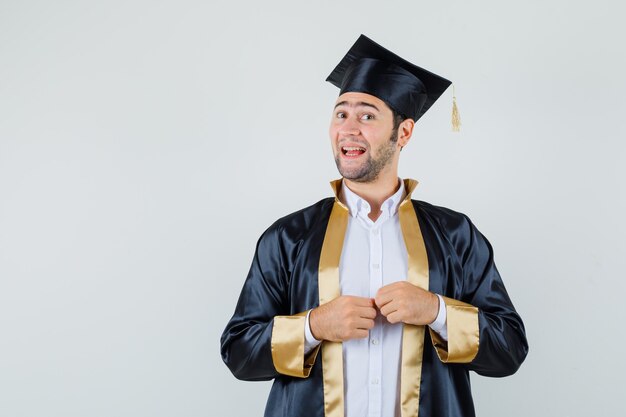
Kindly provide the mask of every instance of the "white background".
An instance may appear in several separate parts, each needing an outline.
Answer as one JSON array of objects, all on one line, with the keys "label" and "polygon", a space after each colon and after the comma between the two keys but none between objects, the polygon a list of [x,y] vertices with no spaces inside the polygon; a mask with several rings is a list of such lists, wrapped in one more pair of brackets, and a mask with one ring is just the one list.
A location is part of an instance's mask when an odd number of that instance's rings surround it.
[{"label": "white background", "polygon": [[624,346],[626,239],[624,178],[626,173],[624,6],[620,1],[280,1],[0,1],[0,416],[261,416],[270,384],[236,381],[219,356],[219,337],[233,310],[259,235],[279,217],[332,195],[327,182],[337,177],[326,130],[338,89],[323,81],[361,32],[402,56],[454,81],[463,124],[461,134],[450,133],[451,90],[445,94],[415,128],[413,140],[402,153],[400,175],[421,180],[413,197],[467,213],[495,247],[497,266],[526,325],[531,352],[517,375],[501,380],[471,375],[478,416],[558,416],[621,415],[624,411]]}]

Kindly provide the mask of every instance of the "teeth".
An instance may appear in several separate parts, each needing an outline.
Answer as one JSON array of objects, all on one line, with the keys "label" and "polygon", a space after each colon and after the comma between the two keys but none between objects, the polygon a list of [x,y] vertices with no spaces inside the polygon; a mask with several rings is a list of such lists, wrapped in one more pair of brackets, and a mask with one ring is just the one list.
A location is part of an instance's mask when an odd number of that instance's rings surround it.
[{"label": "teeth", "polygon": [[365,151],[365,148],[359,147],[343,147],[343,149],[347,151],[351,151],[360,150]]}]

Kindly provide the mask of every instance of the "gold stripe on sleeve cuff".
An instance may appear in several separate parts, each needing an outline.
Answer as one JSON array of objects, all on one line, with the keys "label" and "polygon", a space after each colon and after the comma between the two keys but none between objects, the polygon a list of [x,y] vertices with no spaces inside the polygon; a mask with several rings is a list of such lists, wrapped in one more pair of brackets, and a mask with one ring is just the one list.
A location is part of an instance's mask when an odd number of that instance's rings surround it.
[{"label": "gold stripe on sleeve cuff", "polygon": [[433,344],[441,361],[445,363],[469,363],[476,357],[479,347],[479,335],[478,308],[466,303],[446,297],[442,297],[446,303],[448,341],[443,340],[436,332],[429,328],[430,333]]},{"label": "gold stripe on sleeve cuff", "polygon": [[308,377],[315,361],[320,346],[319,345],[308,354],[306,359],[304,355],[304,328],[308,311],[290,316],[275,316],[272,332],[271,345],[272,358],[274,366],[279,373],[286,375],[303,378]]}]

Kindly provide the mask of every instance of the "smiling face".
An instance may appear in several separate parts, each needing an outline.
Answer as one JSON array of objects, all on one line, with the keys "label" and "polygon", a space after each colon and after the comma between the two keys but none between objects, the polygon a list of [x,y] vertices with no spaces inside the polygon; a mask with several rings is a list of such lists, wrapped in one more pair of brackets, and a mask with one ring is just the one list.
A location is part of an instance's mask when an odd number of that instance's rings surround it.
[{"label": "smiling face", "polygon": [[333,151],[338,170],[343,177],[352,181],[366,183],[375,181],[382,175],[389,175],[397,177],[397,168],[400,148],[406,143],[398,142],[398,132],[393,129],[393,114],[390,108],[381,100],[374,96],[365,93],[347,92],[338,97],[334,109],[329,131]]}]

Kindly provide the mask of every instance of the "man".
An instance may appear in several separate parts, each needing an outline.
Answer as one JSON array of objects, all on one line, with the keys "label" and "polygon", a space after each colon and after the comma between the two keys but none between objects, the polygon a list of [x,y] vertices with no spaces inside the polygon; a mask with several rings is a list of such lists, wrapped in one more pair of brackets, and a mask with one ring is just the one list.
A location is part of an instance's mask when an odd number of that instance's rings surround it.
[{"label": "man", "polygon": [[489,376],[505,376],[516,372],[528,350],[523,323],[513,307],[494,264],[492,247],[465,215],[410,198],[418,182],[397,178],[400,150],[409,142],[415,124],[451,82],[409,63],[362,35],[327,79],[340,88],[330,127],[330,137],[335,160],[342,179],[331,182],[335,195],[278,220],[260,237],[254,258],[235,311],[222,336],[222,357],[235,376],[245,380],[274,380],[264,415],[276,417],[362,417],[369,416],[396,417],[474,416],[468,370]]}]

